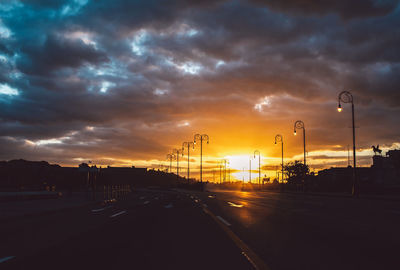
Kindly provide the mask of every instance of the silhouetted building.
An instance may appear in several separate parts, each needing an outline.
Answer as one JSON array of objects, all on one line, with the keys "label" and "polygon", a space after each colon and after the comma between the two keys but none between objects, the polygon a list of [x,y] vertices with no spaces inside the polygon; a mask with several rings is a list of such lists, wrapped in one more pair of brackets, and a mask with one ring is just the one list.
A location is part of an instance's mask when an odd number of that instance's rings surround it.
[{"label": "silhouetted building", "polygon": [[99,189],[103,188],[103,185],[123,185],[128,184],[132,187],[149,186],[170,186],[175,185],[183,181],[182,178],[177,178],[175,174],[167,173],[160,171],[148,171],[147,168],[125,167],[114,167],[100,168],[83,163],[76,167],[62,167],[58,165],[53,165],[43,161],[10,160],[12,161],[0,161],[0,189],[5,190],[44,190],[50,188],[57,187],[57,190],[67,190],[71,191],[76,190]]},{"label": "silhouetted building", "polygon": [[[395,191],[398,186],[400,189],[400,150],[389,150],[385,156],[381,155],[375,155],[372,157],[373,161],[373,165],[370,167],[357,167],[357,178],[361,188],[365,191]],[[339,167],[322,170],[318,172],[318,186],[321,190],[332,191],[347,191],[351,189],[353,174],[353,169],[350,165],[349,167]]]},{"label": "silhouetted building", "polygon": [[131,167],[115,167],[107,166],[109,167],[100,169],[99,174],[98,182],[102,184],[133,184],[137,183],[142,182],[147,178],[147,168],[137,168],[133,166]]},{"label": "silhouetted building", "polygon": [[400,185],[400,150],[389,150],[385,156],[377,155],[373,155],[373,163],[372,167],[373,169],[374,177],[378,183],[381,183],[387,185]]}]

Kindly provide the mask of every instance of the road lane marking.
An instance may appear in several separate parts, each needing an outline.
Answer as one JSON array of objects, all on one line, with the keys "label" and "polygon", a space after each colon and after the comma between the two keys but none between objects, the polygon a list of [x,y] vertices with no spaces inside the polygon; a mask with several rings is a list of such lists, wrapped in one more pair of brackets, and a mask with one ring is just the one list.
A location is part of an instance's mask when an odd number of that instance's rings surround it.
[{"label": "road lane marking", "polygon": [[229,205],[233,207],[240,208],[244,206],[241,204],[237,204],[230,202],[228,202]]},{"label": "road lane marking", "polygon": [[110,218],[114,218],[115,217],[123,214],[127,212],[128,211],[123,210],[125,211],[121,211],[117,213],[110,216]]},{"label": "road lane marking", "polygon": [[15,256],[10,256],[6,257],[0,258],[0,263],[2,263],[11,259],[15,258]]},{"label": "road lane marking", "polygon": [[91,210],[91,212],[95,212],[94,213],[103,211],[112,207],[113,206],[107,206],[109,207],[104,207],[99,209],[95,209]]},{"label": "road lane marking", "polygon": [[150,203],[150,201],[145,201],[143,204],[145,205]]},{"label": "road lane marking", "polygon": [[220,216],[216,216],[217,218],[227,226],[231,226],[232,225]]},{"label": "road lane marking", "polygon": [[219,216],[216,216],[210,211],[206,208],[203,208],[203,211],[209,215],[217,223],[239,248],[242,252],[242,255],[244,255],[256,270],[271,270],[258,255],[254,252],[227,226],[224,226],[224,223],[221,221]]},{"label": "road lane marking", "polygon": [[215,195],[208,195],[208,198],[215,198]]},{"label": "road lane marking", "polygon": [[146,198],[147,197],[143,196],[138,199],[141,199],[142,200]]},{"label": "road lane marking", "polygon": [[252,265],[255,269],[259,269],[255,263],[256,262],[252,262],[254,261],[243,251],[241,253]]},{"label": "road lane marking", "polygon": [[202,204],[204,205],[202,206],[207,208],[209,206],[206,204]]}]

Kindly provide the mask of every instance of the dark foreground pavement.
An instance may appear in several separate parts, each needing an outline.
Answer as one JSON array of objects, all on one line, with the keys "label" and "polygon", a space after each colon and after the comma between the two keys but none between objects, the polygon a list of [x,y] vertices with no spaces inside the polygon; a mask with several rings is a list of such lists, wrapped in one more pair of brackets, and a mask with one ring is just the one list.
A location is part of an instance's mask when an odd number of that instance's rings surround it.
[{"label": "dark foreground pavement", "polygon": [[350,270],[361,269],[399,269],[398,255],[400,248],[400,201],[357,198],[317,196],[313,195],[263,192],[220,191],[200,192],[177,190],[136,190],[124,199],[105,206],[90,205],[39,215],[30,215],[23,218],[3,220],[0,225],[0,269],[215,269],[255,269],[289,270],[294,269],[346,269]]},{"label": "dark foreground pavement", "polygon": [[250,247],[272,269],[288,270],[293,269],[333,269],[349,270],[362,269],[399,269],[400,233],[400,201],[386,200],[377,200],[362,198],[335,197],[269,192],[216,191],[214,192],[196,193],[214,214],[220,216],[229,223],[230,229]]},{"label": "dark foreground pavement", "polygon": [[24,219],[5,221],[0,226],[1,232],[0,261],[4,260],[0,265],[0,269],[164,269],[255,269],[242,252],[232,240],[210,216],[206,214],[200,201],[184,193],[172,191],[157,191],[143,190],[133,192],[126,200],[120,201],[107,206],[87,206],[45,215],[33,216]]}]

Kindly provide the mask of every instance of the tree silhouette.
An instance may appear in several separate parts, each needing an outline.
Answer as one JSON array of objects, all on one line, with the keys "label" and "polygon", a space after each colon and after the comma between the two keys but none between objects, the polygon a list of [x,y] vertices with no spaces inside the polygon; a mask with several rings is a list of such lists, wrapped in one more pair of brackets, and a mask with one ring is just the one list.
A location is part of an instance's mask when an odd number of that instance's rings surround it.
[{"label": "tree silhouette", "polygon": [[304,180],[306,175],[308,175],[310,170],[309,169],[308,165],[304,165],[304,164],[297,160],[296,161],[287,163],[284,167],[285,174],[287,175],[288,183],[302,183]]}]

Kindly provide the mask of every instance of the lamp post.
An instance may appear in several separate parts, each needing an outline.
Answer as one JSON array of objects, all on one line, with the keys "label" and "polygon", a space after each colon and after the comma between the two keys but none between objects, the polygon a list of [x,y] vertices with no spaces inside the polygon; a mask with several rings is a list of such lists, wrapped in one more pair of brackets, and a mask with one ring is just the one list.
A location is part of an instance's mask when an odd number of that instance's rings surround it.
[{"label": "lamp post", "polygon": [[305,127],[304,122],[300,120],[299,120],[295,122],[294,127],[294,135],[297,135],[296,130],[299,129],[303,129],[303,139],[304,155],[304,164],[306,167],[306,144]]},{"label": "lamp post", "polygon": [[347,91],[341,91],[338,97],[338,112],[341,112],[342,110],[341,102],[346,103],[351,103],[352,113],[352,125],[353,145],[353,179],[352,194],[353,196],[357,196],[359,192],[358,191],[357,181],[356,172],[356,156],[355,135],[355,125],[354,106],[353,97],[351,93]]},{"label": "lamp post", "polygon": [[[282,183],[284,179],[284,173],[283,175],[284,167],[284,162],[283,145],[283,136],[279,134],[278,133],[275,137],[275,144],[277,144],[277,142],[281,142],[281,156],[282,160],[281,167],[281,173]],[[279,181],[279,178],[278,179]]]},{"label": "lamp post", "polygon": [[170,163],[169,169],[169,173],[173,172],[172,171],[172,161],[174,157],[174,154],[167,154],[167,159],[169,159]]},{"label": "lamp post", "polygon": [[249,182],[251,185],[251,160],[252,156],[250,156],[249,159]]},{"label": "lamp post", "polygon": [[184,148],[187,147],[187,156],[188,162],[187,166],[188,164],[187,173],[187,181],[189,185],[190,167],[190,148],[191,146],[194,150],[194,143],[192,142],[183,142],[182,147],[182,151],[184,151]]},{"label": "lamp post", "polygon": [[222,182],[222,164],[219,164],[219,168],[220,174],[219,172],[220,176],[220,185]]},{"label": "lamp post", "polygon": [[258,154],[259,168],[259,184],[260,186],[261,178],[261,172],[260,157],[260,152],[259,150],[255,150],[254,153],[254,159],[256,158],[256,154]]},{"label": "lamp post", "polygon": [[226,173],[227,163],[228,163],[227,159],[223,159],[222,158],[221,163],[225,165],[222,166],[224,167],[223,176],[223,182],[227,181],[226,180]]},{"label": "lamp post", "polygon": [[181,154],[183,157],[183,153],[182,149],[175,149],[177,148],[173,149],[173,153],[176,154],[177,168],[177,176],[179,179],[179,155]]},{"label": "lamp post", "polygon": [[203,141],[207,140],[207,144],[209,144],[209,136],[206,134],[195,134],[194,137],[194,144],[196,144],[199,140],[200,142],[200,181],[202,184],[202,153]]}]

